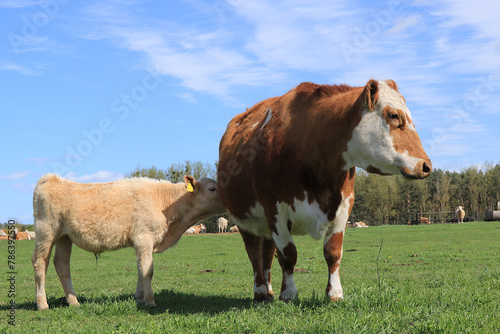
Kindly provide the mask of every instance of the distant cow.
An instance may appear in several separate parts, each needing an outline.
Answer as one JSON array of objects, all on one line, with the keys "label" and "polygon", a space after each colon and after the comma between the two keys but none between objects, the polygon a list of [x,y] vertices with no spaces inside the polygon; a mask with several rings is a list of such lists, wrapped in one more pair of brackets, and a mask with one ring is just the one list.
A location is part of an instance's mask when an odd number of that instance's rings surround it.
[{"label": "distant cow", "polygon": [[228,225],[228,220],[223,217],[221,217],[217,220],[218,228],[219,233],[225,233],[227,229]]},{"label": "distant cow", "polygon": [[31,239],[35,239],[36,237],[36,233],[33,231],[25,230],[24,232],[28,233],[30,235]]},{"label": "distant cow", "polygon": [[261,301],[274,298],[271,282],[271,270],[273,255],[276,247],[282,271],[281,300],[287,301],[296,298],[297,291],[293,276],[298,253],[292,235],[310,234],[316,240],[324,238],[323,253],[327,264],[329,277],[326,292],[331,300],[344,298],[339,273],[346,225],[354,200],[355,165],[369,172],[383,175],[400,174],[408,178],[419,179],[427,177],[432,171],[431,163],[422,146],[404,98],[399,92],[396,83],[391,80],[381,81],[371,80],[363,87],[352,87],[345,85],[322,85],[303,83],[281,96],[264,100],[231,120],[220,142],[218,172],[218,185],[222,202],[239,228],[253,269],[254,285],[254,300]]},{"label": "distant cow", "polygon": [[462,207],[463,206],[458,206],[460,207],[456,208],[455,215],[458,223],[463,223],[464,218],[465,216],[465,212]]},{"label": "distant cow", "polygon": [[420,217],[419,220],[420,224],[431,224],[430,220],[428,219],[430,218],[424,217]]},{"label": "distant cow", "polygon": [[365,223],[361,221],[359,222],[355,222],[353,225],[353,227],[357,228],[362,227],[367,227],[369,226]]},{"label": "distant cow", "polygon": [[16,240],[29,240],[33,239],[29,233],[25,232],[18,232],[16,235]]},{"label": "distant cow", "polygon": [[225,211],[220,201],[216,182],[211,179],[201,179],[197,181],[192,176],[184,176],[184,185],[144,178],[131,178],[109,183],[82,184],[70,181],[53,174],[48,174],[39,179],[34,191],[33,204],[36,238],[35,250],[32,257],[35,274],[36,294],[36,302],[39,310],[49,309],[45,292],[45,277],[52,247],[56,246],[55,254],[53,262],[64,289],[67,301],[71,305],[79,305],[72,285],[70,273],[70,256],[73,243],[83,249],[96,254],[125,247],[134,247],[137,255],[138,281],[135,297],[137,301],[151,307],[155,307],[154,295],[151,286],[153,271],[152,256],[154,252],[160,253],[175,245],[186,229],[199,220]]},{"label": "distant cow", "polygon": [[230,232],[235,233],[239,232],[239,230],[238,226],[235,225],[230,228],[229,229]]},{"label": "distant cow", "polygon": [[205,225],[201,224],[193,226],[186,230],[185,234],[195,234],[206,233],[206,229]]}]

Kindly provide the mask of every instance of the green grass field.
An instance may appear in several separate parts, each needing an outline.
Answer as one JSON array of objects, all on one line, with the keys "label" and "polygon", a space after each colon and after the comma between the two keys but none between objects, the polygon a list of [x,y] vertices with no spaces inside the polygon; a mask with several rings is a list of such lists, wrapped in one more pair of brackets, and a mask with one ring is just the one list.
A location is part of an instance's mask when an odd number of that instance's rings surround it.
[{"label": "green grass field", "polygon": [[[71,265],[74,288],[81,303],[81,307],[67,307],[58,301],[64,294],[52,262],[48,270],[46,288],[50,311],[36,312],[34,278],[30,259],[35,241],[17,241],[16,246],[16,293],[15,328],[9,325],[8,273],[5,268],[1,282],[1,333],[290,333],[500,333],[500,222],[475,222],[477,223],[410,226],[386,226],[347,230],[341,272],[345,300],[332,303],[323,297],[327,279],[326,265],[322,253],[322,243],[307,236],[295,237],[299,255],[295,279],[299,292],[298,300],[287,305],[279,301],[263,304],[253,304],[253,275],[239,234],[183,236],[176,247],[154,256],[155,270],[153,284],[157,308],[150,310],[136,304],[133,297],[137,280],[135,254],[132,248],[102,254],[97,263],[93,255],[74,246]],[[273,272],[275,293],[280,291],[281,273],[276,260]],[[7,241],[0,241],[1,260],[7,265]],[[377,274],[377,258],[382,237],[384,241],[379,263],[381,283],[380,292]]]}]

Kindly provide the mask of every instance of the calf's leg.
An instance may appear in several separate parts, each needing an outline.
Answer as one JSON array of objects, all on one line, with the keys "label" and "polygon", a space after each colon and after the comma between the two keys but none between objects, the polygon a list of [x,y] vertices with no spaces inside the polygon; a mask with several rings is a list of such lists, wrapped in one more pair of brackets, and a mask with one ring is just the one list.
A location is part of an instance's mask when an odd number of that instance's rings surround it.
[{"label": "calf's leg", "polygon": [[146,304],[150,308],[156,307],[154,296],[151,285],[151,282],[153,274],[153,260],[152,256],[153,250],[153,241],[152,237],[144,237],[135,244],[137,259],[138,281],[135,296],[137,302]]},{"label": "calf's leg", "polygon": [[72,242],[68,236],[64,236],[57,241],[55,245],[56,245],[55,255],[53,260],[55,268],[60,280],[64,290],[67,301],[71,306],[79,306],[79,303],[72,285],[70,270],[70,259],[72,247]]},{"label": "calf's leg", "polygon": [[42,236],[36,237],[36,243],[34,252],[32,256],[32,262],[34,270],[35,277],[36,297],[36,302],[38,310],[44,310],[49,309],[45,292],[45,279],[51,253],[53,245],[52,240],[44,240]]}]

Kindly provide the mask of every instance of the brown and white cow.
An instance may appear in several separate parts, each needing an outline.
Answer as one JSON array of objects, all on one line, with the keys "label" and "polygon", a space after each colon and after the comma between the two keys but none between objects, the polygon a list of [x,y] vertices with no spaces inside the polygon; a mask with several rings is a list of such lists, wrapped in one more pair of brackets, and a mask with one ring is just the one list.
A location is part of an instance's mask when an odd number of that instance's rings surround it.
[{"label": "brown and white cow", "polygon": [[458,223],[463,223],[464,221],[465,216],[465,212],[462,207],[463,206],[458,206],[460,207],[456,208],[455,215]]},{"label": "brown and white cow", "polygon": [[431,224],[430,219],[426,217],[421,217],[419,218],[420,224]]},{"label": "brown and white cow", "polygon": [[185,234],[189,234],[191,235],[195,234],[206,233],[206,229],[205,225],[201,224],[199,224],[191,227],[185,231]]},{"label": "brown and white cow", "polygon": [[36,294],[36,302],[39,310],[48,309],[45,291],[45,277],[52,248],[56,246],[53,262],[63,287],[69,305],[79,305],[72,285],[70,271],[70,256],[73,243],[83,249],[96,254],[126,247],[134,247],[137,255],[138,281],[135,296],[138,302],[151,307],[155,306],[154,296],[151,286],[151,281],[153,274],[153,252],[160,253],[175,245],[186,230],[200,219],[227,211],[220,202],[215,180],[203,179],[196,180],[190,176],[184,176],[184,183],[175,184],[144,178],[124,179],[109,183],[82,184],[70,181],[53,174],[48,174],[39,179],[34,192],[33,203],[36,237],[36,244],[32,259],[35,274]]},{"label": "brown and white cow", "polygon": [[280,299],[286,301],[296,298],[297,291],[293,276],[298,253],[291,235],[309,234],[316,239],[324,238],[324,256],[328,266],[329,276],[326,292],[331,299],[344,298],[338,272],[343,252],[343,241],[346,225],[354,200],[355,165],[369,172],[383,175],[400,174],[408,178],[421,179],[431,174],[431,163],[422,146],[407,106],[394,81],[370,81],[363,87],[318,85],[311,83],[303,83],[282,96],[268,99],[232,119],[220,143],[218,174],[218,184],[221,200],[240,229],[254,273],[254,300],[268,300],[274,297],[271,282],[271,269],[275,246],[283,273]]}]

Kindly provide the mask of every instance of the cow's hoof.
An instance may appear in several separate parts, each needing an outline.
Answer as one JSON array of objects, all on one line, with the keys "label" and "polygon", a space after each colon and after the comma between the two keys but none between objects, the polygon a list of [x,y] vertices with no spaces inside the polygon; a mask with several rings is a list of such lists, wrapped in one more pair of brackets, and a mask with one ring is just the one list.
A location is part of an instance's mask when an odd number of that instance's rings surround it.
[{"label": "cow's hoof", "polygon": [[279,300],[285,303],[288,303],[293,302],[297,299],[294,298],[284,297],[281,296],[281,294]]},{"label": "cow's hoof", "polygon": [[255,293],[254,296],[254,302],[272,302],[274,299],[274,295],[271,291],[271,293],[267,292],[269,293]]}]

